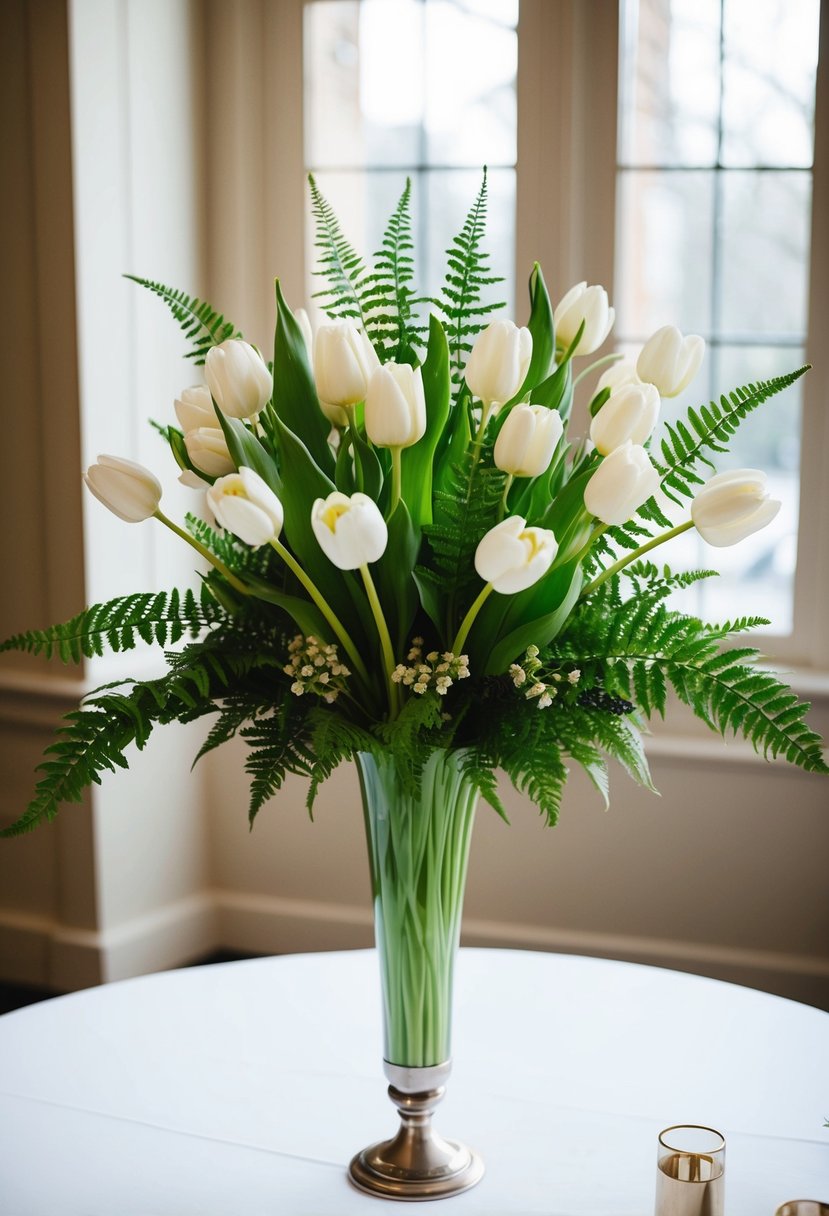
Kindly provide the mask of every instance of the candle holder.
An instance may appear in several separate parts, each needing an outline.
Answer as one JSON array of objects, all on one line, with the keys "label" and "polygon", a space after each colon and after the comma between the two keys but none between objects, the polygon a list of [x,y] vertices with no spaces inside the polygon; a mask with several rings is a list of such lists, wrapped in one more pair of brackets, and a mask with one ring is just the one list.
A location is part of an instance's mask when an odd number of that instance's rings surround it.
[{"label": "candle holder", "polygon": [[724,1196],[725,1140],[721,1133],[711,1128],[694,1125],[675,1125],[664,1130],[659,1134],[657,1168],[655,1216],[723,1216]]}]

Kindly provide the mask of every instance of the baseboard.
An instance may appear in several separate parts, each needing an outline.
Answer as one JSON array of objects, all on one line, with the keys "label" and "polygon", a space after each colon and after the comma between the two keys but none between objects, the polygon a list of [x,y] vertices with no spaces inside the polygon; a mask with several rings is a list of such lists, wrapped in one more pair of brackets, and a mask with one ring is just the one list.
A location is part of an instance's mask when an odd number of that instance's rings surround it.
[{"label": "baseboard", "polygon": [[208,892],[180,900],[118,926],[102,931],[74,928],[51,919],[0,909],[0,975],[9,982],[68,991],[178,966],[209,953],[217,946],[215,902]]},{"label": "baseboard", "polygon": [[[829,958],[785,954],[778,952],[553,927],[465,918],[461,944],[579,954],[629,961],[695,973],[767,991],[829,1010]],[[219,944],[226,949],[269,954],[369,947],[373,942],[371,908],[307,900],[245,894],[225,890],[215,892]]]},{"label": "baseboard", "polygon": [[[9,982],[65,991],[182,965],[221,949],[248,954],[274,954],[369,947],[373,942],[371,907],[216,890],[183,899],[105,932],[67,928],[47,919],[0,910],[0,975]],[[636,962],[696,973],[756,988],[829,1009],[829,958],[672,940],[468,918],[464,922],[462,944],[581,954]]]}]

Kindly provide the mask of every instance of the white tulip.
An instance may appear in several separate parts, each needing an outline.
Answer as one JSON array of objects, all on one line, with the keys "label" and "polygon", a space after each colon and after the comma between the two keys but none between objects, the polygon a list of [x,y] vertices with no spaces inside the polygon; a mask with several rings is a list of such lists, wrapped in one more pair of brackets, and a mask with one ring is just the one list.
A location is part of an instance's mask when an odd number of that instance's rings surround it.
[{"label": "white tulip", "polygon": [[369,380],[373,372],[379,365],[379,359],[368,337],[353,322],[342,321],[318,327],[314,340],[313,351],[313,368],[317,391],[327,417],[337,425],[343,425],[328,411],[339,407],[342,418],[342,407],[351,407],[365,400]]},{"label": "white tulip", "polygon": [[90,466],[84,476],[85,483],[94,496],[120,518],[128,522],[141,522],[153,516],[158,508],[162,493],[162,488],[157,478],[145,467],[126,459],[99,454],[98,462]]},{"label": "white tulip", "polygon": [[353,570],[378,560],[385,550],[389,538],[386,523],[375,502],[365,494],[358,492],[349,496],[334,490],[326,499],[318,499],[313,503],[311,518],[312,529],[321,548],[330,561],[341,570]]},{"label": "white tulip", "polygon": [[299,308],[294,312],[294,317],[299,327],[305,342],[309,358],[312,359],[313,345],[313,332],[308,314],[304,308]]},{"label": "white tulip", "polygon": [[516,477],[538,477],[548,469],[555,449],[563,433],[563,425],[559,412],[539,405],[520,404],[511,409],[496,440],[493,457],[495,465],[500,469]]},{"label": "white tulip", "polygon": [[644,448],[627,441],[608,455],[602,462],[588,483],[584,495],[585,506],[590,513],[608,525],[620,525],[628,521],[636,512],[659,489],[660,479]]},{"label": "white tulip", "polygon": [[183,390],[174,403],[175,412],[181,429],[184,433],[203,427],[215,428],[218,422],[214,408],[209,388],[205,385],[196,385]]},{"label": "white tulip", "polygon": [[596,395],[606,388],[610,389],[611,395],[620,388],[633,384],[641,383],[636,371],[635,362],[626,358],[614,363],[605,370],[598,380],[596,387]]},{"label": "white tulip", "polygon": [[781,502],[770,498],[767,492],[767,477],[764,471],[749,469],[739,469],[718,474],[709,479],[696,496],[691,507],[691,516],[696,529],[706,542],[715,547],[731,546],[763,528],[774,519],[781,507]]},{"label": "white tulip", "polygon": [[253,417],[261,412],[272,396],[272,377],[260,355],[251,345],[241,339],[229,339],[210,349],[206,357],[205,372],[208,387],[219,409],[227,416],[244,419]]},{"label": "white tulip", "polygon": [[532,335],[527,327],[519,328],[511,320],[499,319],[491,323],[476,339],[466,365],[465,380],[472,394],[489,407],[495,404],[502,405],[516,395],[525,380],[532,355]]},{"label": "white tulip", "polygon": [[228,449],[224,434],[220,427],[203,426],[187,432],[183,438],[190,461],[196,468],[212,477],[218,477],[234,472],[236,467]]},{"label": "white tulip", "polygon": [[477,545],[474,561],[476,571],[485,582],[491,584],[494,590],[502,594],[515,594],[533,585],[548,571],[556,555],[558,547],[554,533],[550,530],[536,527],[527,527],[526,520],[518,516],[511,516],[489,530]]},{"label": "white tulip", "polygon": [[637,360],[636,371],[641,380],[654,384],[662,397],[674,397],[683,391],[699,371],[705,351],[705,342],[701,337],[694,335],[683,336],[675,326],[665,326],[654,333],[644,345]]},{"label": "white tulip", "polygon": [[191,489],[202,490],[208,488],[209,483],[189,469],[183,469],[180,473],[178,479],[179,483],[184,486]]},{"label": "white tulip", "polygon": [[277,496],[266,483],[254,470],[244,466],[237,472],[220,478],[207,490],[207,501],[218,523],[251,547],[258,547],[277,538],[281,532],[284,516],[282,504]]},{"label": "white tulip", "polygon": [[606,290],[600,286],[588,286],[586,282],[581,282],[572,287],[561,300],[553,312],[557,345],[567,348],[572,344],[582,323],[585,327],[576,351],[580,355],[588,355],[600,347],[607,337],[615,319],[615,311],[609,304]]},{"label": "white tulip", "polygon": [[402,448],[412,446],[422,438],[426,429],[426,409],[421,370],[408,365],[389,362],[375,370],[370,379],[365,400],[365,426],[368,437],[375,446],[386,448]]},{"label": "white tulip", "polygon": [[616,389],[591,421],[590,438],[599,452],[605,457],[628,440],[637,445],[644,444],[653,432],[660,411],[660,396],[654,384],[627,384]]}]

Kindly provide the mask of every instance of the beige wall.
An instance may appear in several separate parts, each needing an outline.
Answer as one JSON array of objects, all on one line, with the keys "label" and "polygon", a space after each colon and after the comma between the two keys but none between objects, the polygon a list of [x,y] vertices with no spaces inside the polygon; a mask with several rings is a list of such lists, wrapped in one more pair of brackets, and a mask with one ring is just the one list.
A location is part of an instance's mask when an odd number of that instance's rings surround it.
[{"label": "beige wall", "polygon": [[[154,0],[76,0],[67,18],[62,2],[7,3],[0,61],[14,190],[0,196],[6,282],[2,298],[7,527],[5,585],[0,620],[2,634],[69,616],[86,598],[187,580],[190,560],[149,525],[129,530],[80,493],[79,466],[99,450],[118,450],[163,470],[163,449],[142,422],[146,414],[169,418],[172,395],[193,377],[180,361],[178,333],[161,305],[120,280],[122,270],[136,270],[208,295],[253,332],[270,316],[269,272],[276,269],[301,292],[301,141],[295,108],[275,105],[275,81],[296,98],[299,6]],[[587,952],[660,963],[758,985],[829,1007],[829,814],[827,784],[781,765],[767,766],[741,744],[724,745],[678,712],[655,735],[649,750],[661,799],[642,792],[614,772],[612,811],[605,813],[577,773],[568,791],[560,826],[546,830],[531,805],[506,788],[511,828],[482,806],[473,847],[465,935],[470,942]],[[321,795],[314,824],[306,817],[302,782],[292,781],[248,832],[242,747],[226,747],[189,773],[200,730],[169,727],[79,807],[67,807],[55,826],[0,846],[0,978],[70,988],[183,962],[218,946],[257,952],[333,948],[370,942],[368,880],[355,782],[349,769],[337,772]],[[4,655],[0,667],[0,822],[11,822],[32,790],[32,770],[60,714],[75,705],[84,687],[112,675],[113,667],[81,674]],[[814,674],[815,726],[829,734],[829,679]],[[246,165],[262,155],[255,198],[240,186]],[[168,467],[165,480],[174,514],[185,508]],[[136,654],[113,668],[142,674],[148,657]],[[260,71],[247,92],[238,92],[239,75]]]}]

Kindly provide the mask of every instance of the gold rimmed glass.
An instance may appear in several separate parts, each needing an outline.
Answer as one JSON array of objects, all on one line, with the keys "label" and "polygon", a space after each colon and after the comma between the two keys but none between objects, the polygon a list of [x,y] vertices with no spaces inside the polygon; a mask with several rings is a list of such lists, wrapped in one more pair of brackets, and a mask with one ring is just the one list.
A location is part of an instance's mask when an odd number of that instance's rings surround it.
[{"label": "gold rimmed glass", "polygon": [[721,1133],[711,1128],[694,1125],[675,1125],[664,1130],[659,1134],[658,1149],[655,1216],[723,1216],[724,1196],[725,1140]]}]

